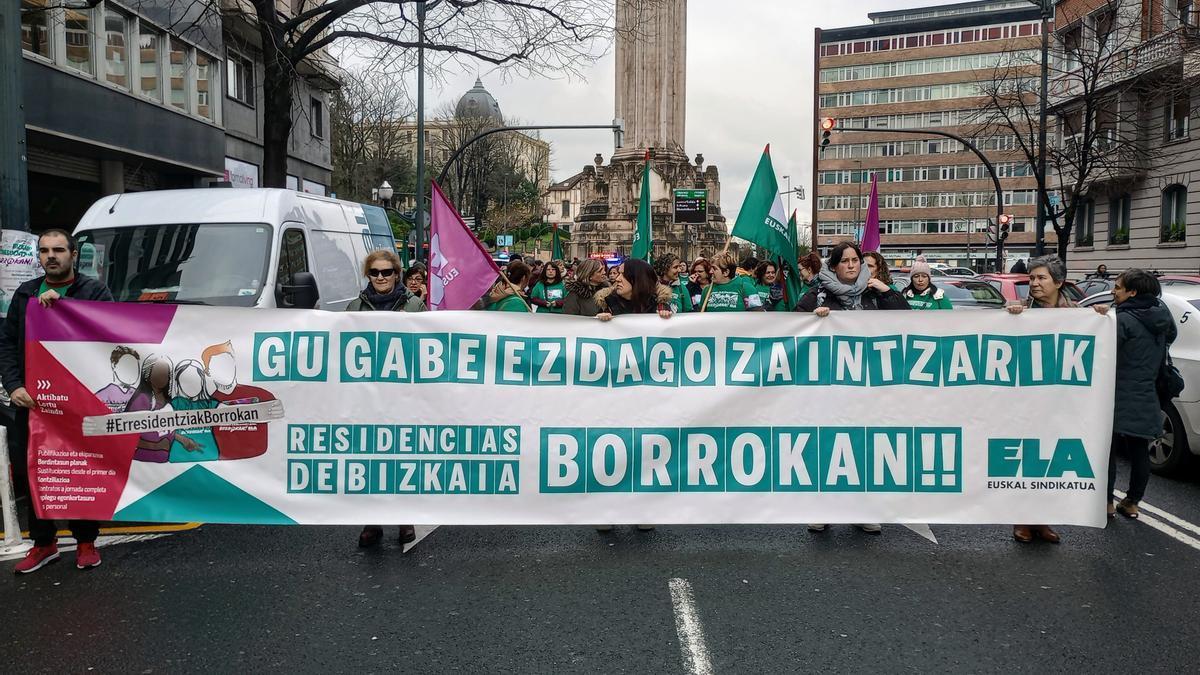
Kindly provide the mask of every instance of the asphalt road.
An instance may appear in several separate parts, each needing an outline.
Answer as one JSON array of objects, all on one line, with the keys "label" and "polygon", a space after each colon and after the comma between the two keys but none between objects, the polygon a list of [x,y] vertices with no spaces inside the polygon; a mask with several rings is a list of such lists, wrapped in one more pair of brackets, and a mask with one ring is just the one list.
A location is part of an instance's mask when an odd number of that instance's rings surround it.
[{"label": "asphalt road", "polygon": [[[1200,550],[1145,523],[1119,518],[1106,529],[1062,528],[1063,545],[1014,543],[1006,527],[933,527],[937,545],[901,527],[886,527],[881,537],[838,526],[821,535],[785,526],[662,527],[648,534],[622,527],[605,536],[583,527],[441,527],[405,555],[392,537],[380,551],[357,550],[355,528],[206,526],[159,539],[106,547],[103,567],[84,573],[73,568],[74,554],[33,575],[0,579],[0,654],[6,672],[531,672],[677,673],[714,672],[884,671],[1194,672],[1200,616]],[[1200,523],[1200,473],[1180,482],[1154,478],[1146,501],[1189,523]],[[691,625],[670,588],[674,578],[691,587]],[[1172,525],[1173,530],[1200,545],[1200,533]]]}]

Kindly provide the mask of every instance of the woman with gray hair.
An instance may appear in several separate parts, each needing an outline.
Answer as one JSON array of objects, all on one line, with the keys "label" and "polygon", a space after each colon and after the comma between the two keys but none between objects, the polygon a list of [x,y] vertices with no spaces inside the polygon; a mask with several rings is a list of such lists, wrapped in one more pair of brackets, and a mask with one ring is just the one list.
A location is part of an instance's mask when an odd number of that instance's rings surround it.
[{"label": "woman with gray hair", "polygon": [[608,279],[607,272],[604,262],[596,259],[588,259],[580,262],[576,269],[574,279],[566,283],[567,294],[563,302],[562,313],[568,315],[595,317],[601,310],[594,297],[597,291],[608,286]]},{"label": "woman with gray hair", "polygon": [[[1024,304],[1014,304],[1007,307],[1010,314],[1019,315],[1027,308],[1073,308],[1078,306],[1065,295],[1063,288],[1067,274],[1066,264],[1056,255],[1046,255],[1031,259],[1028,264],[1029,283],[1030,293]],[[1013,525],[1013,537],[1017,542],[1028,543],[1037,537],[1051,543],[1060,543],[1061,539],[1060,535],[1048,525]],[[1096,305],[1092,308],[1101,315],[1107,314],[1108,305]]]}]

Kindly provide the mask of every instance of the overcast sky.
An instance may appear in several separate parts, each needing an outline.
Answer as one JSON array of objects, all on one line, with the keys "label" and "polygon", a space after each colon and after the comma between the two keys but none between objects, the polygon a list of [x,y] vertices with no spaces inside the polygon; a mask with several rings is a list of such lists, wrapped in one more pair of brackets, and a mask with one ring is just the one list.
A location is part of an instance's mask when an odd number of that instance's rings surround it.
[{"label": "overcast sky", "polygon": [[[722,181],[722,210],[732,225],[764,145],[771,143],[773,163],[783,190],[786,186],[783,176],[792,176],[792,186],[803,185],[808,197],[812,198],[811,170],[814,27],[829,28],[866,24],[868,12],[940,4],[926,0],[689,0],[686,149],[690,157],[702,152],[707,164],[718,166]],[[614,59],[611,52],[586,71],[586,81],[541,80],[509,80],[480,67],[485,86],[496,97],[504,114],[531,124],[609,123],[614,116]],[[544,137],[552,143],[552,178],[559,181],[581,170],[600,151],[608,159],[612,152],[612,134],[604,131],[545,132]],[[474,84],[475,71],[449,76],[443,86],[427,91],[428,111],[445,101],[454,101]],[[791,204],[806,222],[809,205],[793,198]]]}]

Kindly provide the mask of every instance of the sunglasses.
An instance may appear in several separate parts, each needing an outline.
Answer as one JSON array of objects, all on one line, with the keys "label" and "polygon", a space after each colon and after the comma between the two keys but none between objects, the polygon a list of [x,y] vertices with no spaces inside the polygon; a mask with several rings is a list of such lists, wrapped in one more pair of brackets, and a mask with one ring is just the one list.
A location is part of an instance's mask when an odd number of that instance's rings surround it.
[{"label": "sunglasses", "polygon": [[378,277],[387,278],[392,276],[395,274],[395,270],[392,268],[388,268],[386,269],[372,269],[368,270],[368,275],[372,277]]}]

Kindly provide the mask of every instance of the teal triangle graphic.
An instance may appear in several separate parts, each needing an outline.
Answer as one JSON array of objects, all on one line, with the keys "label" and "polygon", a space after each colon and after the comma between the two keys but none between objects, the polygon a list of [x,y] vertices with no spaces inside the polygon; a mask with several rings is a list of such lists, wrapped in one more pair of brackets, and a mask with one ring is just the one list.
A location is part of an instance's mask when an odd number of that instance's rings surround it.
[{"label": "teal triangle graphic", "polygon": [[113,520],[148,522],[194,522],[244,524],[297,524],[289,517],[201,466],[197,465],[115,514]]}]

